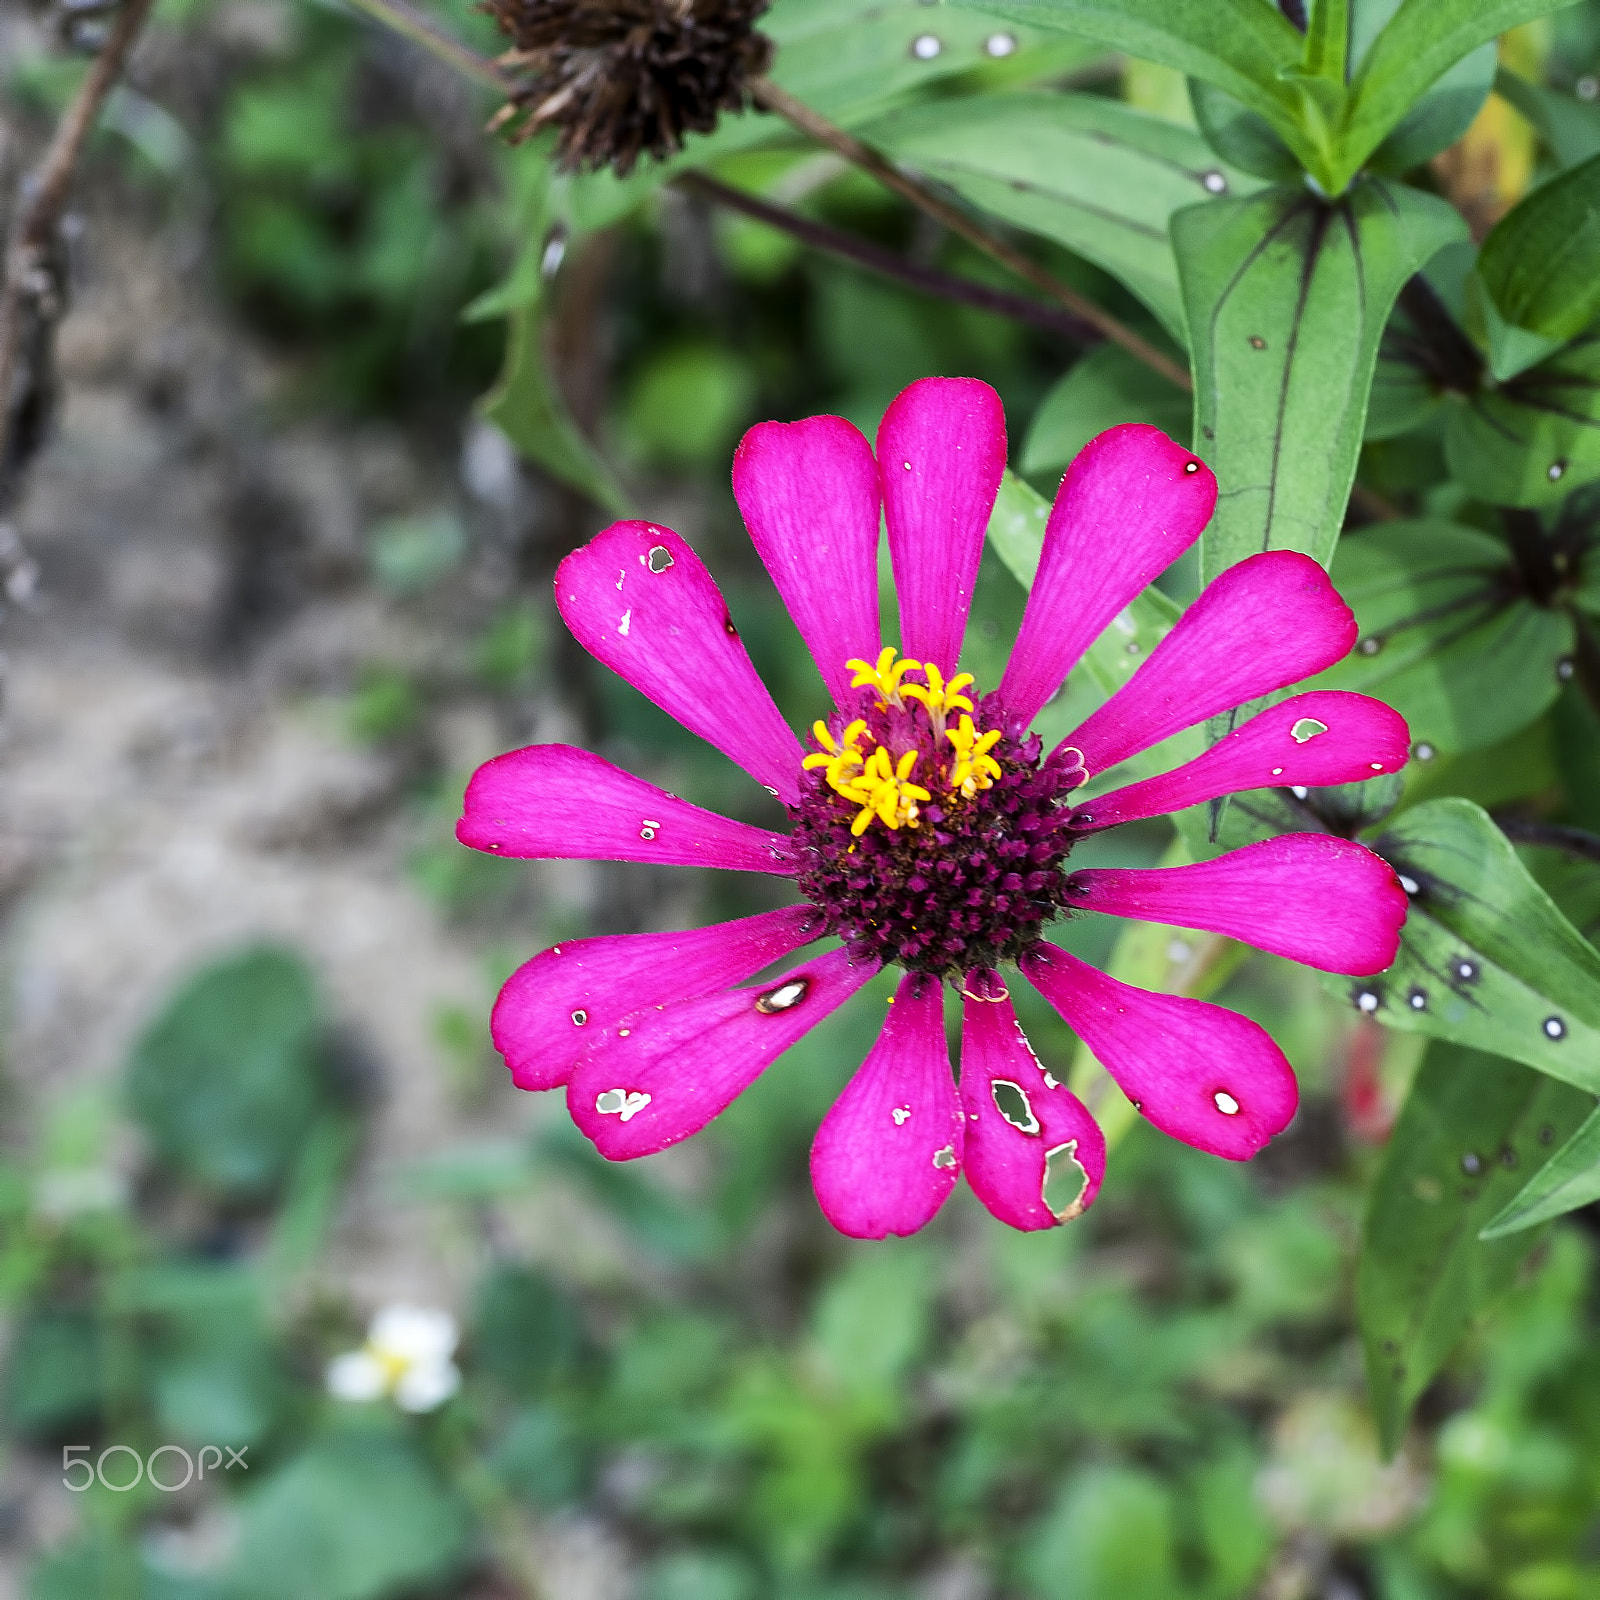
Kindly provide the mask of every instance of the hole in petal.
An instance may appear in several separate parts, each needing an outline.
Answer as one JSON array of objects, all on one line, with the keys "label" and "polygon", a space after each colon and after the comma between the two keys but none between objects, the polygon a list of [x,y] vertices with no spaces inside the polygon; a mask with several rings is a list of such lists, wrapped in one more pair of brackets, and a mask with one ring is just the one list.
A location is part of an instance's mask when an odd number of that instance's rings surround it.
[{"label": "hole in petal", "polygon": [[1090,1175],[1076,1158],[1078,1140],[1071,1140],[1046,1152],[1041,1198],[1046,1207],[1060,1223],[1070,1222],[1085,1210],[1084,1197],[1090,1185]]},{"label": "hole in petal", "polygon": [[759,1013],[767,1015],[785,1012],[801,1002],[809,991],[810,985],[809,980],[792,980],[760,996],[755,1003],[755,1008]]},{"label": "hole in petal", "polygon": [[932,1164],[937,1169],[943,1169],[954,1168],[957,1164],[957,1159],[953,1147],[948,1145],[933,1153]]},{"label": "hole in petal", "polygon": [[588,1020],[588,1014],[586,1010],[580,1008],[574,1010],[571,1014],[571,1019],[574,1025],[580,1027],[584,1026]]},{"label": "hole in petal", "polygon": [[649,819],[642,819],[640,830],[640,838],[645,841],[653,841],[662,825],[659,821]]},{"label": "hole in petal", "polygon": [[656,574],[662,573],[674,565],[674,559],[670,551],[664,546],[659,545],[651,548],[647,557],[647,564],[650,571]]},{"label": "hole in petal", "polygon": [[1010,1080],[996,1079],[990,1084],[995,1104],[1003,1118],[1018,1131],[1030,1136],[1037,1136],[1041,1131],[1041,1125],[1034,1113],[1027,1092],[1018,1084]]},{"label": "hole in petal", "polygon": [[1327,732],[1328,726],[1316,718],[1300,718],[1290,729],[1291,736],[1297,743],[1302,744],[1317,736]]},{"label": "hole in petal", "polygon": [[602,1092],[596,1097],[595,1110],[602,1115],[618,1115],[621,1121],[625,1123],[651,1103],[652,1096],[646,1092],[614,1088]]}]

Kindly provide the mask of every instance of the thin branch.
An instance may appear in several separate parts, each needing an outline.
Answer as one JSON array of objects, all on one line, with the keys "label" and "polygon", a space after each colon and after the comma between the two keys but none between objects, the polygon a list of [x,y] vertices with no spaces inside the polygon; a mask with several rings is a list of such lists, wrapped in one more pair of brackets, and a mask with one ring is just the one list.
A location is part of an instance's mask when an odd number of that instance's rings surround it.
[{"label": "thin branch", "polygon": [[5,261],[4,280],[0,288],[0,471],[9,457],[13,394],[30,298],[36,298],[78,161],[103,105],[121,73],[129,53],[153,7],[154,0],[125,0],[93,65],[61,117],[38,169],[25,181]]},{"label": "thin branch", "polygon": [[720,206],[735,210],[820,250],[826,251],[919,291],[951,301],[963,303],[1053,332],[1081,345],[1099,344],[1104,337],[1098,328],[1070,312],[908,260],[900,254],[855,235],[814,220],[722,182],[702,172],[688,172],[673,180],[676,187]]},{"label": "thin branch", "polygon": [[1565,854],[1600,863],[1600,837],[1585,830],[1565,825],[1496,815],[1494,820],[1508,839],[1517,844],[1554,849]]},{"label": "thin branch", "polygon": [[1188,371],[1085,295],[1063,283],[1012,243],[987,229],[973,217],[802,102],[765,77],[752,86],[758,104],[784,118],[809,137],[831,149],[1003,265],[1147,366],[1187,392],[1192,387]]},{"label": "thin branch", "polygon": [[494,62],[439,28],[434,22],[400,0],[347,0],[350,5],[413,42],[459,72],[497,93],[509,96],[515,93],[517,86]]}]

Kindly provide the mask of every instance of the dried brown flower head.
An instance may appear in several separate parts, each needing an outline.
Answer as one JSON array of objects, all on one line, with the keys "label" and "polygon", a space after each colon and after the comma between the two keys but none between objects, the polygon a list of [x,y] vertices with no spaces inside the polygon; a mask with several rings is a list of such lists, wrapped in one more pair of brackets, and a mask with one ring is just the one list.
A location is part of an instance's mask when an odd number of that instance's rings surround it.
[{"label": "dried brown flower head", "polygon": [[687,132],[710,132],[720,111],[742,109],[748,101],[751,81],[767,68],[773,47],[753,26],[771,0],[484,0],[483,6],[514,44],[499,64],[524,83],[493,125],[515,124],[513,137],[520,140],[551,124],[559,129],[558,160],[569,169],[610,167],[625,177],[643,152],[661,158],[680,150]]}]

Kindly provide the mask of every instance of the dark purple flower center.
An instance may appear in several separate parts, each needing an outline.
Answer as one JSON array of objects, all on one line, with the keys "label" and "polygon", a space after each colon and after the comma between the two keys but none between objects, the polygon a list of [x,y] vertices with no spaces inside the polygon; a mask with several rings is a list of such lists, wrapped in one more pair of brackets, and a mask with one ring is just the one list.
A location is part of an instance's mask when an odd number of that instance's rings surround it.
[{"label": "dark purple flower center", "polygon": [[800,891],[828,916],[827,931],[841,938],[854,957],[959,979],[966,973],[1020,957],[1068,902],[1062,865],[1073,844],[1064,797],[1083,775],[1069,760],[1041,764],[1041,739],[1005,730],[1003,713],[991,695],[965,716],[959,678],[946,689],[931,672],[932,692],[867,669],[871,681],[853,718],[842,712],[818,725],[800,801],[790,809]]}]

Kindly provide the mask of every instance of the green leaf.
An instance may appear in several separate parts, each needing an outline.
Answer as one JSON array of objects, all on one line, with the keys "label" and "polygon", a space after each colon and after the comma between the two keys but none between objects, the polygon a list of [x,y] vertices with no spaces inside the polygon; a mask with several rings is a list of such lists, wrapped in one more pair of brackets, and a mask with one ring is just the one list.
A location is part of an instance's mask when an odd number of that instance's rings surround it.
[{"label": "green leaf", "polygon": [[230,1194],[260,1196],[284,1177],[325,1097],[319,1062],[321,1020],[312,975],[297,955],[266,946],[223,960],[193,976],[134,1045],[125,1083],[132,1113],[159,1154],[188,1177]]},{"label": "green leaf", "polygon": [[1442,75],[1387,136],[1366,163],[1370,170],[1400,176],[1461,139],[1478,114],[1495,82],[1498,50],[1492,41],[1469,53]]},{"label": "green leaf", "polygon": [[1304,70],[1308,74],[1320,77],[1342,88],[1347,78],[1351,20],[1351,0],[1316,0],[1311,9],[1304,47]]},{"label": "green leaf", "polygon": [[1300,549],[1326,564],[1337,540],[1355,471],[1379,341],[1393,302],[1408,277],[1465,230],[1460,217],[1441,200],[1384,180],[1370,180],[1334,205],[1300,189],[1281,187],[1179,212],[1172,223],[1195,369],[1196,444],[1223,486],[1216,513],[1202,540],[1202,572],[1206,581],[1247,555],[1274,548]]},{"label": "green leaf", "polygon": [[1326,186],[1334,193],[1341,192],[1388,135],[1397,128],[1423,96],[1456,63],[1507,30],[1561,7],[1562,0],[1403,0],[1360,61],[1352,81],[1350,108],[1334,149]]},{"label": "green leaf", "polygon": [[480,1289],[474,1321],[474,1366],[514,1393],[538,1392],[573,1369],[583,1349],[583,1330],[579,1313],[558,1283],[542,1273],[519,1266],[501,1266],[491,1274]]},{"label": "green leaf", "polygon": [[1564,342],[1582,332],[1600,313],[1600,159],[1599,155],[1541,184],[1504,215],[1482,243],[1477,271],[1497,310],[1509,324]]},{"label": "green leaf", "polygon": [[917,167],[992,214],[1058,242],[1110,272],[1143,300],[1175,336],[1181,337],[1183,315],[1168,228],[1173,212],[1222,193],[1249,192],[1255,180],[1221,166],[1202,138],[1190,130],[1100,96],[1018,93],[977,97],[906,109],[871,125],[864,134],[897,159]]},{"label": "green leaf", "polygon": [[498,383],[478,405],[482,415],[501,429],[523,456],[545,469],[554,477],[588,495],[596,504],[617,516],[628,514],[629,499],[609,465],[577,427],[557,389],[546,358],[542,302],[520,309],[509,321],[505,361]]},{"label": "green leaf", "polygon": [[1151,423],[1181,441],[1188,436],[1192,408],[1188,397],[1121,348],[1108,342],[1077,361],[1040,402],[1024,441],[1020,471],[1030,476],[1060,477],[1080,450],[1094,437],[1109,427],[1126,422]]},{"label": "green leaf", "polygon": [[1481,1230],[1479,1237],[1488,1241],[1518,1232],[1600,1200],[1600,1111],[1594,1111],[1510,1202]]},{"label": "green leaf", "polygon": [[1328,986],[1386,1025],[1493,1051],[1593,1094],[1600,1093],[1600,953],[1566,920],[1489,816],[1466,798],[1446,797],[1406,809],[1371,842],[1415,890],[1396,963],[1378,978],[1326,979]]},{"label": "green leaf", "polygon": [[399,1440],[353,1433],[317,1441],[259,1486],[241,1505],[238,1550],[231,1567],[229,1592],[240,1600],[277,1600],[292,1594],[299,1600],[368,1600],[437,1583],[460,1567],[467,1550],[467,1523],[459,1503],[418,1453]]},{"label": "green leaf", "polygon": [[94,1424],[106,1399],[106,1378],[101,1325],[88,1310],[60,1307],[31,1311],[20,1320],[11,1338],[5,1366],[4,1414],[9,1427],[24,1435],[45,1435]]},{"label": "green leaf", "polygon": [[1187,79],[1190,100],[1197,124],[1213,150],[1225,161],[1275,183],[1298,181],[1302,175],[1299,162],[1269,121],[1214,85],[1193,77]]},{"label": "green leaf", "polygon": [[857,1254],[827,1286],[812,1319],[816,1352],[840,1392],[865,1400],[892,1400],[902,1376],[921,1351],[931,1331],[932,1299],[936,1285],[931,1257],[909,1242]]},{"label": "green leaf", "polygon": [[1352,654],[1314,680],[1312,687],[1357,690],[1383,698],[1405,716],[1415,740],[1449,753],[1491,746],[1535,720],[1553,703],[1560,690],[1559,664],[1573,649],[1573,622],[1565,612],[1536,606],[1523,594],[1506,546],[1483,532],[1441,522],[1385,523],[1341,540],[1330,568],[1335,586],[1355,612],[1361,635]]},{"label": "green leaf", "polygon": [[1302,138],[1294,114],[1296,96],[1282,81],[1282,74],[1300,65],[1305,41],[1274,7],[1256,0],[956,0],[961,5],[1043,28],[1055,28],[1213,83],[1264,117],[1291,143]]},{"label": "green leaf", "polygon": [[1157,1600],[1175,1600],[1184,1592],[1177,1575],[1171,1494],[1159,1479],[1148,1473],[1124,1467],[1087,1467],[1068,1480],[1056,1505],[1030,1539],[1023,1561],[1030,1593],[1044,1600],[1098,1600],[1112,1596]]},{"label": "green leaf", "polygon": [[1600,476],[1600,335],[1587,333],[1550,358],[1500,384],[1467,397],[1452,397],[1445,436],[1445,452],[1451,473],[1474,496],[1494,504],[1533,507],[1558,503],[1572,490]]},{"label": "green leaf", "polygon": [[1437,1044],[1430,1047],[1387,1148],[1365,1218],[1357,1288],[1358,1309],[1373,1405],[1386,1451],[1395,1450],[1411,1406],[1472,1324],[1512,1283],[1532,1236],[1482,1243],[1478,1231],[1499,1212],[1520,1181],[1517,1174],[1578,1124],[1593,1104],[1590,1097],[1541,1075],[1474,1050]]}]

